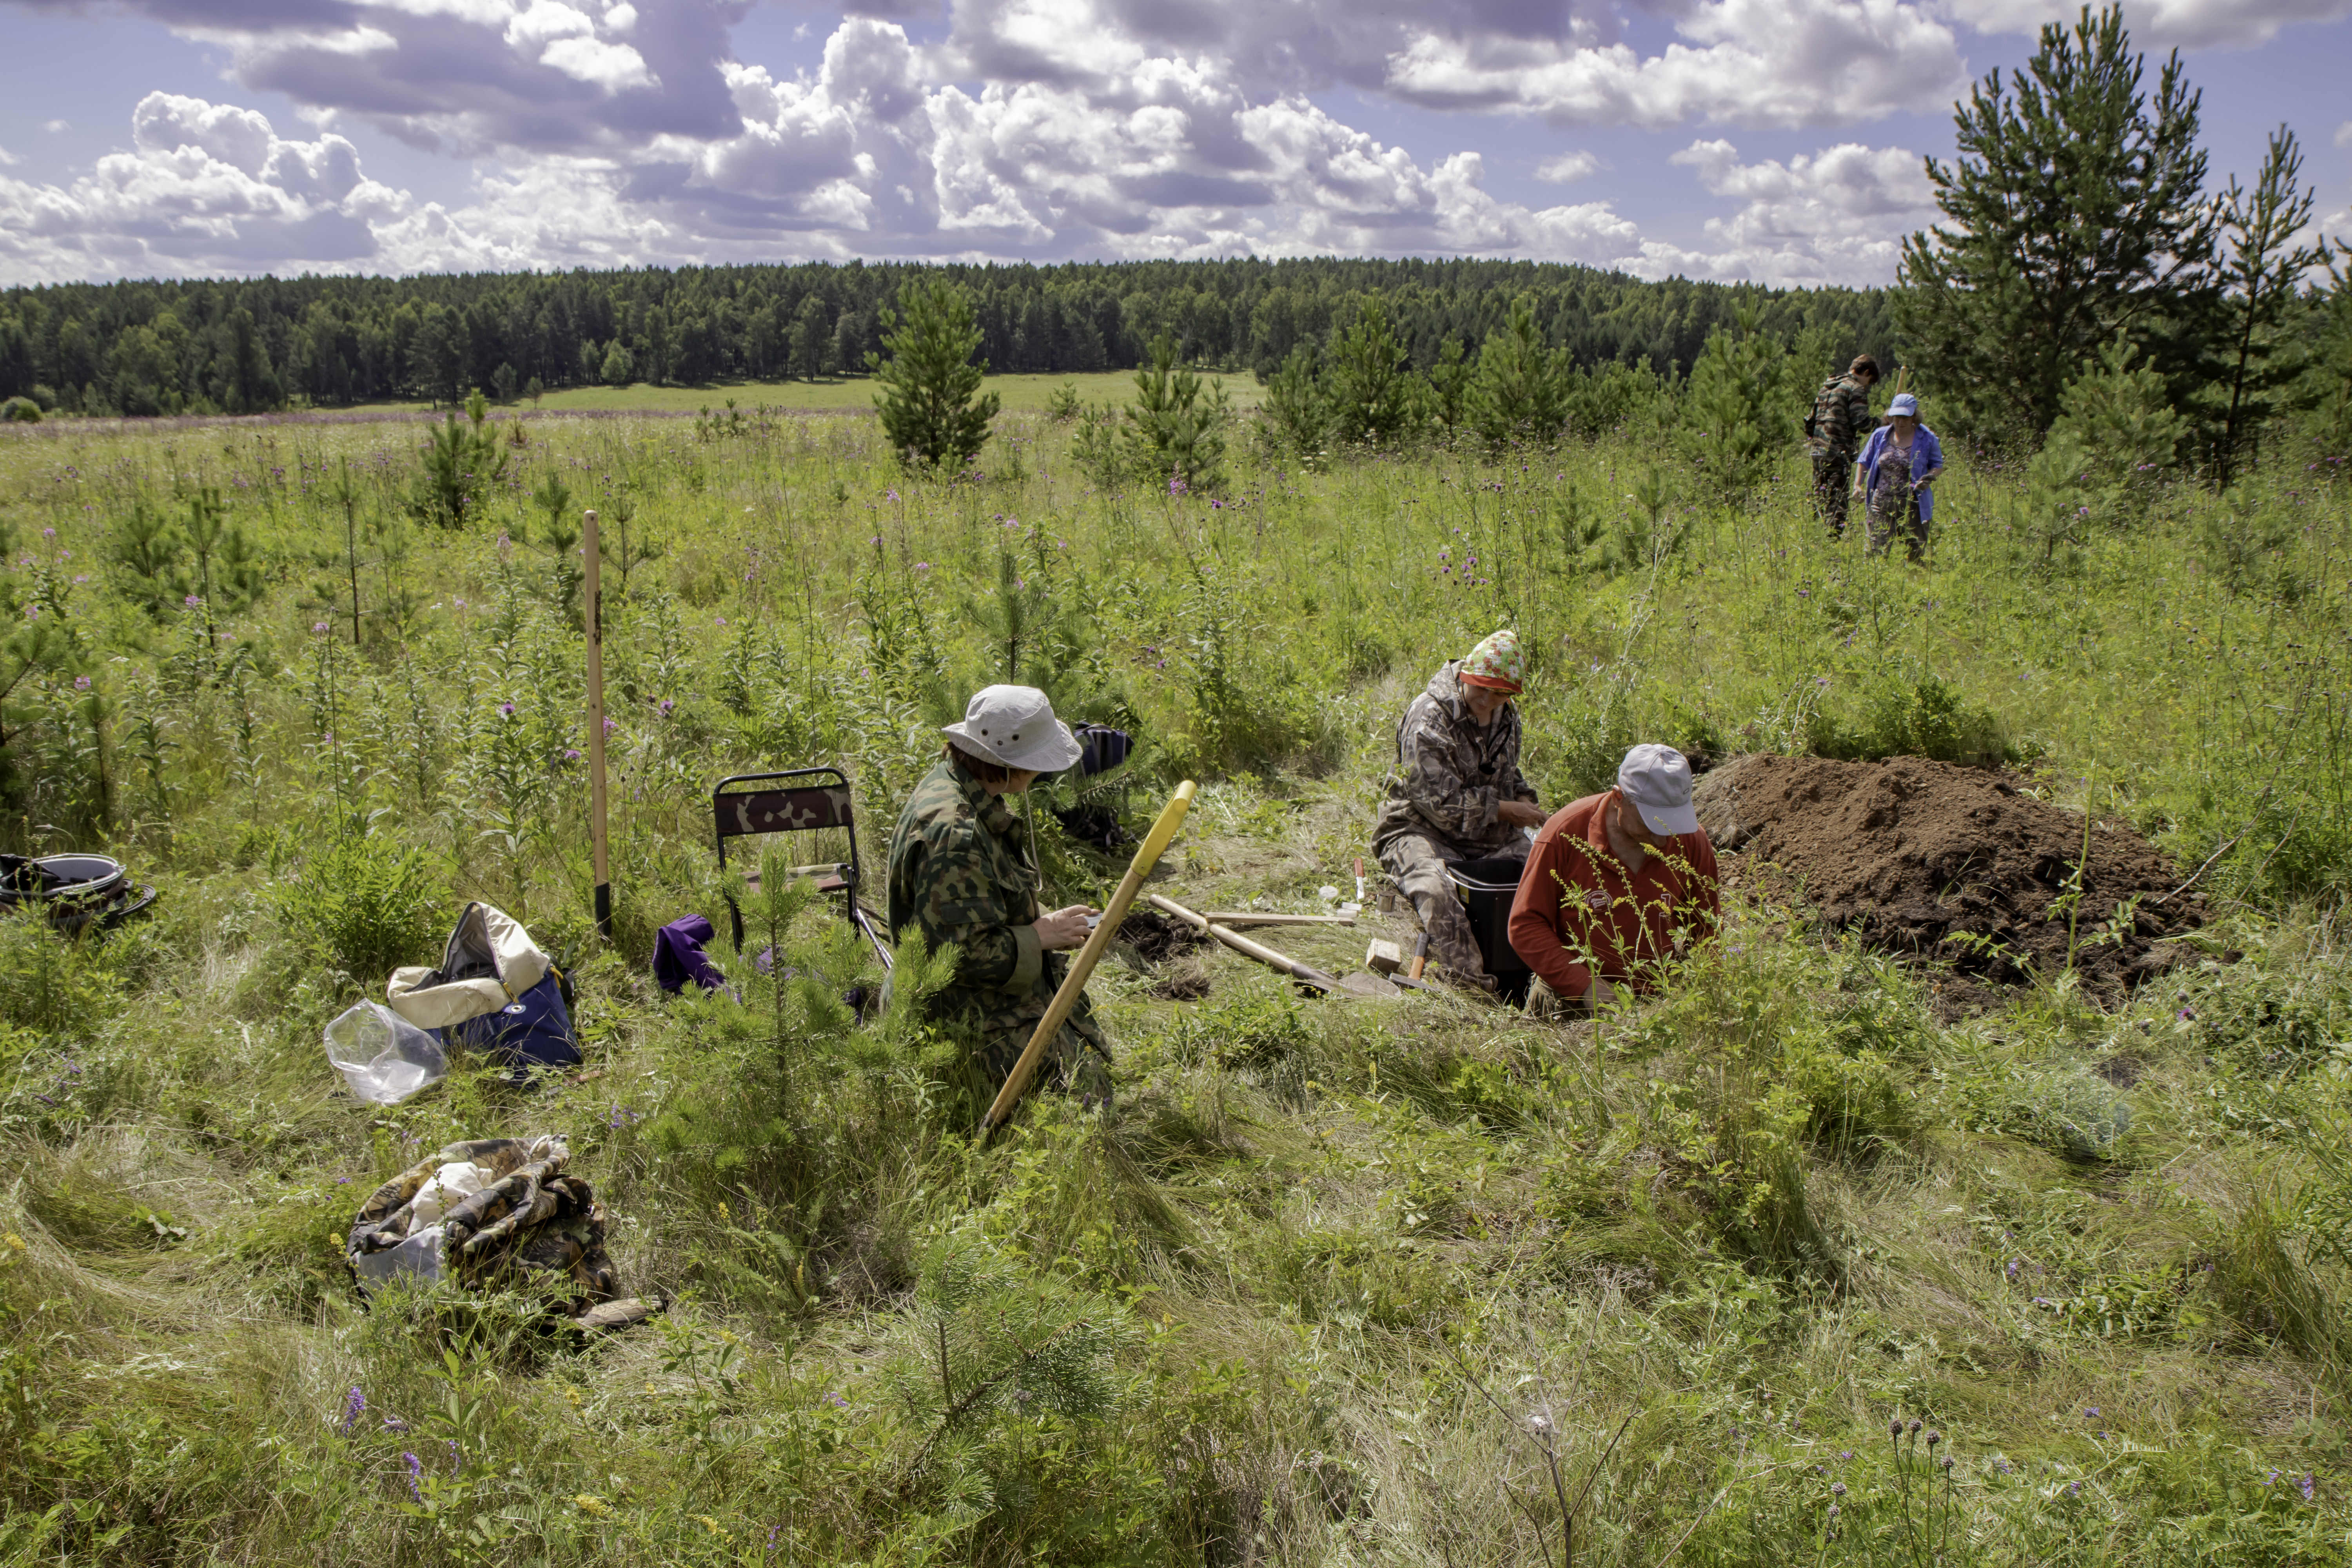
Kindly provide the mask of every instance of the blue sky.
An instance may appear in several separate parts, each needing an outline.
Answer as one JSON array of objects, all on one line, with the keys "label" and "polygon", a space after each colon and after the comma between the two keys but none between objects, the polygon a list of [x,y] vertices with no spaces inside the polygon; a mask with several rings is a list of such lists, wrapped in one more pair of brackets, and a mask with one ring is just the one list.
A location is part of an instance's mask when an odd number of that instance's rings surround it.
[{"label": "blue sky", "polygon": [[[857,12],[706,0],[0,0],[0,284],[124,276],[443,269],[908,256],[1053,259],[1244,254],[1488,254],[1789,284],[1887,282],[1901,235],[1934,216],[1918,160],[1951,152],[1950,103],[1975,76],[2024,60],[2051,0],[876,0]],[[2184,49],[2219,183],[2252,172],[2282,120],[2297,131],[2330,232],[2352,232],[2352,0],[2158,0],[2126,8],[2137,42]]]}]

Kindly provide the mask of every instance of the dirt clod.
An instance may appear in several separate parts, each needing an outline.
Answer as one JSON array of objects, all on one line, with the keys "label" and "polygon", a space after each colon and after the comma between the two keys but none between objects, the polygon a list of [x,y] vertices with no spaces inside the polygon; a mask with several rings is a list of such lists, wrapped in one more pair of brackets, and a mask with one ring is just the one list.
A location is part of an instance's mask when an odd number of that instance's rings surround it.
[{"label": "dirt clod", "polygon": [[1150,909],[1130,909],[1121,924],[1116,940],[1130,948],[1142,962],[1155,965],[1196,950],[1207,940],[1195,927]]},{"label": "dirt clod", "polygon": [[1855,931],[1878,950],[1945,961],[1959,973],[2003,985],[2058,975],[2069,963],[2068,896],[2076,885],[2073,963],[2084,986],[2108,998],[2172,966],[2179,950],[2165,942],[2202,923],[2199,894],[2168,897],[2183,879],[2168,858],[2125,826],[2095,823],[2084,866],[2084,817],[2020,792],[2027,781],[2014,775],[1905,756],[1879,763],[1751,754],[1725,762],[1697,782],[1694,801],[1717,851],[1738,851],[1754,880],[1776,875],[1831,925]]}]

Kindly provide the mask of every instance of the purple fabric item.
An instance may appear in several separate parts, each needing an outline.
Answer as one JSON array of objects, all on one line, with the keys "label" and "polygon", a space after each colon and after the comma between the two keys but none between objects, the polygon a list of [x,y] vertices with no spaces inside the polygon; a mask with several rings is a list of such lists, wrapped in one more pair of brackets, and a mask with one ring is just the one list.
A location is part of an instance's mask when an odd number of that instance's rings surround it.
[{"label": "purple fabric item", "polygon": [[704,944],[715,935],[711,921],[698,914],[689,914],[658,930],[653,961],[655,977],[665,994],[678,994],[687,980],[693,979],[706,993],[720,989],[725,985],[724,977],[704,952]]}]

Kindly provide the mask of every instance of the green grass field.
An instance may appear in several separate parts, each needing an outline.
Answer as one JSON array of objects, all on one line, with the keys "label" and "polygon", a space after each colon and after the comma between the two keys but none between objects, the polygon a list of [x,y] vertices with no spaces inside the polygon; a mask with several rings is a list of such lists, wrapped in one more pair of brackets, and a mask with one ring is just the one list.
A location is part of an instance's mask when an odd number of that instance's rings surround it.
[{"label": "green grass field", "polygon": [[[793,411],[872,411],[875,386],[867,377],[849,377],[826,380],[727,384],[706,387],[655,386],[640,382],[625,387],[569,387],[545,394],[535,407],[538,412],[609,411],[687,412],[724,409],[730,399],[744,411],[761,406]],[[983,391],[997,395],[1006,413],[1042,413],[1055,392],[1064,385],[1075,386],[1082,402],[1122,404],[1134,394],[1133,372],[1097,374],[990,375],[983,381]],[[1243,373],[1205,378],[1222,381],[1236,408],[1255,407],[1264,391],[1253,375]],[[383,404],[361,405],[364,411],[423,411],[427,404]],[[512,406],[532,408],[527,400]]]},{"label": "green grass field", "polygon": [[[23,1563],[1538,1563],[1619,1564],[2320,1564],[2347,1555],[2352,992],[2338,943],[2347,817],[2346,496],[2284,461],[2221,496],[2159,487],[2062,546],[2031,534],[2017,474],[1954,452],[1928,565],[1873,559],[1813,520],[1795,458],[1752,497],[1722,496],[1660,430],[1496,460],[1441,447],[1298,463],[1238,430],[1222,488],[1090,476],[1031,377],[971,478],[940,485],[898,471],[865,420],[533,419],[457,527],[422,523],[415,432],[385,424],[12,426],[0,441],[8,674],[9,848],[106,847],[161,892],[152,915],[101,941],[0,917],[0,1551]],[[1531,648],[1526,765],[1549,806],[1605,784],[1628,742],[1867,756],[1966,743],[2015,759],[2049,799],[2137,826],[2204,879],[2216,916],[2168,976],[2105,1008],[2061,973],[1969,1017],[1938,1012],[1933,971],[1894,963],[1741,878],[1723,932],[1656,997],[1563,1026],[1443,990],[1391,1002],[1310,1001],[1233,953],[1105,964],[1090,988],[1117,1058],[1118,1110],[1099,1121],[1047,1094],[985,1150],[969,1142],[981,1086],[909,1011],[859,1026],[839,998],[880,976],[844,921],[788,889],[751,904],[751,952],[775,942],[788,973],[773,980],[730,948],[708,791],[723,774],[826,762],[850,773],[867,867],[966,691],[991,679],[1037,680],[1140,743],[1118,805],[1139,823],[1187,776],[1204,788],[1155,886],[1195,908],[1313,909],[1368,848],[1399,710],[1437,663],[1503,624]],[[341,1238],[371,1188],[453,1139],[560,1132],[596,1193],[625,1289],[673,1300],[653,1323],[583,1345],[514,1297],[354,1291]],[[478,1061],[395,1108],[354,1101],[323,1058],[321,1027],[402,963],[429,963],[467,899],[510,910],[568,967],[587,1067],[519,1088]],[[591,916],[577,512],[604,514],[615,941]],[[742,999],[666,1000],[646,968],[657,927],[701,911]],[[1123,869],[1036,816],[1049,900],[1101,898]],[[1353,931],[1260,935],[1332,970],[1406,922],[1373,914]]]}]

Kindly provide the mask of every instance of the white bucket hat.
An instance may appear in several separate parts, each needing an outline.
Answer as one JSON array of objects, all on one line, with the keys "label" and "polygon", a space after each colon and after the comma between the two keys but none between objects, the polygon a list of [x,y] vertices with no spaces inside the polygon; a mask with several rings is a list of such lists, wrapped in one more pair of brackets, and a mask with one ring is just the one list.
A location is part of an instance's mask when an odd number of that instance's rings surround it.
[{"label": "white bucket hat", "polygon": [[971,698],[964,721],[943,727],[943,732],[955,738],[968,749],[1009,768],[1043,773],[1057,773],[1076,763],[1081,749],[1066,727],[1055,717],[1048,698],[1039,689],[1023,686],[990,685]]},{"label": "white bucket hat", "polygon": [[1634,745],[1622,760],[1618,776],[1618,789],[1633,805],[1651,833],[1677,837],[1697,831],[1700,822],[1692,802],[1693,781],[1686,757],[1675,748],[1657,743]]}]

